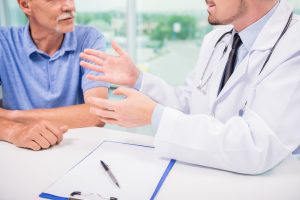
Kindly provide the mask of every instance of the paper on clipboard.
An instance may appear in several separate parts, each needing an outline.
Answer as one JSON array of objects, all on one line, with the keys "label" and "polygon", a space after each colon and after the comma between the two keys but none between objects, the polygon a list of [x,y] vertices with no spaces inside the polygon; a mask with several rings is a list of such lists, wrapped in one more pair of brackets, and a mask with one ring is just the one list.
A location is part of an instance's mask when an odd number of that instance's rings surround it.
[{"label": "paper on clipboard", "polygon": [[[104,142],[89,155],[65,174],[65,175],[50,186],[39,196],[44,198],[46,193],[60,197],[69,197],[73,191],[79,191],[86,194],[91,193],[98,193],[104,197],[116,197],[121,200],[143,200],[150,199],[156,190],[158,184],[161,184],[161,178],[166,175],[166,169],[170,170],[174,165],[170,166],[170,160],[159,159],[154,152],[154,148],[142,146],[121,143],[111,142]],[[108,165],[118,180],[121,188],[116,187],[101,165],[99,160],[104,160]]]}]

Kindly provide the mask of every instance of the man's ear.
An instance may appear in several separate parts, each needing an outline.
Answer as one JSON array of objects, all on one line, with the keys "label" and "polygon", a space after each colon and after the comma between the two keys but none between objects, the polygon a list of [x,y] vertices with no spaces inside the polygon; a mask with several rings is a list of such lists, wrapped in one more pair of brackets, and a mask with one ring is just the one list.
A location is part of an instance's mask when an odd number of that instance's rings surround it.
[{"label": "man's ear", "polygon": [[30,4],[30,0],[17,0],[20,8],[21,8],[25,15],[27,15],[27,16],[31,14]]}]

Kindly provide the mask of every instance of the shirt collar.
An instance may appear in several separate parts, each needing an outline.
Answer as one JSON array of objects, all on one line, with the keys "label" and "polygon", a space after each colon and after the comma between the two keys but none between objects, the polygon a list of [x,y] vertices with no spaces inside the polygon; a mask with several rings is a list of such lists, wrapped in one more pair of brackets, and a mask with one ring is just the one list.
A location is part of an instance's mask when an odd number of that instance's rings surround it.
[{"label": "shirt collar", "polygon": [[35,52],[38,52],[39,51],[34,43],[33,43],[30,32],[29,22],[28,21],[24,28],[23,39],[24,37],[24,48],[26,51],[28,56],[29,56]]},{"label": "shirt collar", "polygon": [[70,32],[69,32],[65,34],[64,40],[62,45],[60,49],[63,52],[72,51],[76,51],[77,47],[77,45],[76,32],[74,31]]},{"label": "shirt collar", "polygon": [[[45,54],[45,53],[38,49],[34,43],[31,37],[30,30],[29,22],[28,21],[24,28],[24,34],[23,32],[24,42],[24,49],[26,50],[28,58],[31,55],[36,52],[41,54]],[[65,34],[64,40],[61,47],[58,51],[60,55],[63,54],[68,51],[76,51],[77,47],[76,33],[74,31]]]},{"label": "shirt collar", "polygon": [[279,0],[276,5],[264,16],[256,22],[240,32],[239,31],[239,35],[244,45],[249,52],[251,48],[254,43],[260,32],[263,28],[264,26],[274,13],[276,10],[279,4]]}]

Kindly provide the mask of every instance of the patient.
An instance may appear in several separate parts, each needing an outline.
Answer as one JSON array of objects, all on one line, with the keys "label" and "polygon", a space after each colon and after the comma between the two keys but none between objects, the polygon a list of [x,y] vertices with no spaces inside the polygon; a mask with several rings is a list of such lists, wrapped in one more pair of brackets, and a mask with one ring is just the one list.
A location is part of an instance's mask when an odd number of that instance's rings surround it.
[{"label": "patient", "polygon": [[73,0],[64,1],[60,0],[18,0],[18,4],[28,19],[28,23],[23,27],[0,27],[0,85],[3,91],[3,104],[0,113],[1,127],[0,140],[8,141],[18,146],[35,150],[47,148],[59,142],[66,130],[66,126],[70,128],[94,126],[104,126],[103,122],[93,114],[89,112],[89,105],[85,104],[85,100],[89,97],[107,98],[108,92],[108,84],[101,82],[95,82],[87,79],[85,75],[95,73],[79,66],[80,59],[78,54],[86,48],[94,48],[100,50],[105,50],[105,39],[95,28],[74,25],[75,4]]}]

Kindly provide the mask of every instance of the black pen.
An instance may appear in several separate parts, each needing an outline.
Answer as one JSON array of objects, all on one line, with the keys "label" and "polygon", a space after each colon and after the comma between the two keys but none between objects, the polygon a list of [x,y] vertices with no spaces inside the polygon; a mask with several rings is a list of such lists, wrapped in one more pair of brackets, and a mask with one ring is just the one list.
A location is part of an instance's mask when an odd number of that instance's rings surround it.
[{"label": "black pen", "polygon": [[106,172],[107,172],[109,176],[115,185],[120,188],[120,186],[116,178],[112,173],[108,166],[104,161],[100,160],[101,164]]}]

